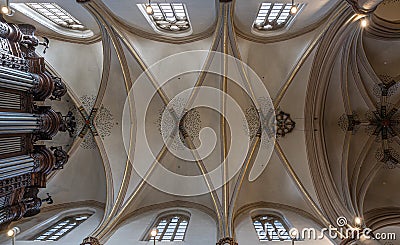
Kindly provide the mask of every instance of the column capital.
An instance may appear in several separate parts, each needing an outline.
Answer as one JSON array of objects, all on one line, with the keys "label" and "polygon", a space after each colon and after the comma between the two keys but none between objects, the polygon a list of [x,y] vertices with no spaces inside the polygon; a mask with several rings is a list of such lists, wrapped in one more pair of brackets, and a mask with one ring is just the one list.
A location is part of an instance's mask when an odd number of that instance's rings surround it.
[{"label": "column capital", "polygon": [[221,239],[215,244],[218,245],[238,245],[238,244],[234,239],[229,237],[226,237]]},{"label": "column capital", "polygon": [[101,244],[97,238],[92,237],[89,237],[85,238],[81,244],[82,245],[101,245]]},{"label": "column capital", "polygon": [[379,4],[383,2],[383,0],[346,0],[353,8],[356,13],[361,14],[367,14],[371,13],[375,11]]}]

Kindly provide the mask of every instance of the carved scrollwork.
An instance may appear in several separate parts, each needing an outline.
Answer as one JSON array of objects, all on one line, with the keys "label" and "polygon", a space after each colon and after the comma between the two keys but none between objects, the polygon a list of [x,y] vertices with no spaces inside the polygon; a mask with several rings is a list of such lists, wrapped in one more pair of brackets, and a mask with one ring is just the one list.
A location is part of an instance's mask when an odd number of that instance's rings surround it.
[{"label": "carved scrollwork", "polygon": [[38,146],[35,146],[34,153],[30,154],[35,161],[35,168],[34,172],[40,172],[46,174],[50,173],[53,169],[56,162],[56,158],[54,154],[49,149],[42,145]]},{"label": "carved scrollwork", "polygon": [[54,88],[52,92],[52,97],[51,95],[50,100],[61,100],[62,97],[67,93],[67,89],[66,85],[62,82],[61,78],[52,76],[52,79],[54,84]]},{"label": "carved scrollwork", "polygon": [[26,175],[17,176],[12,178],[4,179],[0,181],[0,196],[4,196],[14,192],[15,190],[26,187],[31,185],[31,175],[29,174],[24,174]]},{"label": "carved scrollwork", "polygon": [[3,227],[13,221],[19,220],[23,217],[30,217],[35,215],[40,212],[40,208],[42,204],[41,199],[37,197],[38,192],[39,192],[38,188],[33,187],[31,188],[27,188],[25,192],[21,201],[11,206],[8,206],[0,210],[1,218],[0,223]]},{"label": "carved scrollwork", "polygon": [[58,170],[63,169],[64,166],[67,162],[69,158],[69,155],[63,150],[61,146],[57,147],[50,147],[51,151],[52,150],[56,160],[54,166],[53,170]]},{"label": "carved scrollwork", "polygon": [[24,214],[23,213],[23,217],[31,217],[40,213],[40,208],[42,204],[42,202],[40,198],[38,198],[39,189],[37,188],[27,188],[25,191],[23,199],[23,202],[26,208],[26,210]]},{"label": "carved scrollwork", "polygon": [[89,237],[85,238],[81,244],[82,245],[101,245],[101,244],[97,238],[92,237]]},{"label": "carved scrollwork", "polygon": [[280,110],[278,114],[276,114],[276,123],[277,127],[276,134],[278,137],[283,137],[287,134],[291,132],[292,132],[295,127],[296,123],[291,119],[290,114],[286,113]]},{"label": "carved scrollwork", "polygon": [[69,135],[71,138],[75,136],[76,135],[75,132],[77,127],[77,123],[76,118],[73,113],[74,112],[68,111],[68,113],[64,116],[63,117],[63,123],[61,126],[60,132],[61,131],[63,132],[68,131],[69,133]]},{"label": "carved scrollwork", "polygon": [[216,243],[216,245],[238,245],[238,244],[233,238],[227,237],[225,238],[223,238]]},{"label": "carved scrollwork", "polygon": [[55,112],[52,108],[48,107],[36,107],[34,111],[40,115],[40,126],[35,135],[36,136],[34,140],[48,140],[52,139],[59,131],[67,130],[63,127],[64,123],[61,113],[57,112]]},{"label": "carved scrollwork", "polygon": [[22,40],[23,34],[20,30],[18,26],[19,25],[4,23],[6,22],[0,22],[0,37],[7,39],[11,42],[15,42],[18,43]]}]

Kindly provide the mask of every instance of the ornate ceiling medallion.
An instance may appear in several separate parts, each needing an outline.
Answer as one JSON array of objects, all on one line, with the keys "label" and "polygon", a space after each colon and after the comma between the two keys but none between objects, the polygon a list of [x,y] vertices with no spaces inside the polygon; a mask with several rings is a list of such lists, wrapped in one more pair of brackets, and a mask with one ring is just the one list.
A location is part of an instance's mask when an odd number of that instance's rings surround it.
[{"label": "ornate ceiling medallion", "polygon": [[[183,115],[179,124],[179,131],[175,131],[175,127],[176,123],[174,119],[172,114],[166,113],[163,118],[163,113],[166,109],[164,108],[160,110],[159,116],[155,124],[156,124],[161,135],[174,135],[179,133],[179,137],[174,137],[173,136],[174,140],[171,144],[171,149],[177,150],[181,150],[187,146],[186,142],[184,138],[189,137],[193,141],[199,137],[200,130],[202,129],[202,122],[200,114],[198,109],[193,109],[188,111]],[[184,99],[176,99],[173,103],[172,107],[176,109],[176,111],[182,111],[186,105]]]},{"label": "ornate ceiling medallion", "polygon": [[[81,143],[81,147],[85,149],[96,149],[97,145],[93,137],[98,135],[103,139],[111,135],[112,128],[118,124],[110,110],[103,105],[101,105],[99,109],[93,108],[95,103],[96,96],[85,95],[80,98],[82,105],[87,111],[91,112],[90,115],[84,115],[83,110],[75,107],[70,110],[75,115],[77,127],[75,133],[84,138],[83,142]],[[76,116],[80,114],[83,116]],[[84,116],[85,118],[81,117]]]},{"label": "ornate ceiling medallion", "polygon": [[382,83],[375,85],[374,94],[380,97],[380,102],[376,104],[376,109],[373,111],[368,111],[365,115],[365,119],[361,119],[354,111],[352,115],[342,115],[339,119],[338,124],[340,128],[345,131],[350,131],[354,134],[360,128],[365,128],[365,131],[370,135],[375,136],[375,140],[381,144],[381,148],[377,151],[376,156],[377,160],[385,164],[385,167],[391,169],[399,165],[399,154],[389,145],[394,142],[399,142],[400,126],[400,115],[398,112],[398,108],[388,102],[388,97],[392,95],[396,92],[398,85],[391,76],[380,76]]},{"label": "ornate ceiling medallion", "polygon": [[276,115],[276,122],[277,128],[276,135],[279,137],[283,137],[287,134],[291,132],[292,132],[295,127],[296,123],[291,119],[290,114],[286,113],[282,111],[278,111],[280,112]]}]

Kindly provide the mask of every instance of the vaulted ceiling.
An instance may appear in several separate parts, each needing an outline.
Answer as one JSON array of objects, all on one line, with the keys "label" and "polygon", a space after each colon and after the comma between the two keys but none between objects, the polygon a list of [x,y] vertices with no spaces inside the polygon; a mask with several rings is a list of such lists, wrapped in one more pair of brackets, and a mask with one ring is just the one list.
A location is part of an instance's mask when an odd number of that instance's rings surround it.
[{"label": "vaulted ceiling", "polygon": [[[105,218],[93,235],[105,240],[122,219],[138,209],[177,200],[194,203],[208,208],[219,220],[221,233],[228,236],[234,232],[226,228],[238,209],[257,202],[277,203],[299,208],[311,214],[322,224],[333,223],[339,214],[354,217],[375,209],[399,208],[400,197],[396,187],[400,184],[398,168],[389,169],[376,157],[382,144],[366,127],[357,125],[358,130],[350,131],[342,124],[350,123],[348,115],[357,115],[361,119],[376,109],[381,99],[379,84],[391,79],[399,82],[400,48],[399,35],[400,5],[398,1],[383,2],[369,18],[370,28],[363,29],[359,23],[360,18],[347,2],[338,0],[302,1],[306,6],[288,30],[261,36],[250,31],[261,0],[250,1],[238,0],[226,4],[211,0],[183,0],[187,7],[193,31],[192,35],[185,37],[173,37],[155,33],[137,6],[144,1],[130,0],[93,0],[80,4],[73,0],[52,0],[77,18],[94,33],[93,37],[80,39],[61,35],[34,21],[39,36],[51,37],[50,48],[43,56],[68,85],[70,99],[74,104],[71,108],[78,118],[78,131],[82,131],[70,145],[71,159],[64,170],[51,177],[48,190],[59,203],[93,200],[106,203]],[[277,114],[280,110],[289,113],[296,126],[292,132],[276,140],[271,157],[263,161],[256,157],[269,149],[258,136],[252,135],[249,150],[242,154],[244,166],[230,181],[227,189],[219,188],[210,192],[205,178],[199,188],[208,192],[193,196],[178,196],[156,188],[139,176],[137,166],[144,165],[150,169],[157,156],[162,166],[178,174],[191,176],[212,170],[220,164],[224,145],[230,146],[229,140],[243,134],[243,128],[233,128],[244,123],[240,115],[235,118],[241,122],[229,126],[230,136],[224,138],[219,113],[203,107],[189,112],[183,123],[189,136],[184,139],[186,145],[212,145],[214,137],[201,129],[210,128],[215,132],[215,149],[201,161],[189,161],[180,159],[164,148],[163,133],[177,124],[160,116],[169,102],[176,108],[182,108],[179,99],[172,100],[181,92],[198,84],[222,90],[223,79],[217,75],[198,72],[183,73],[179,71],[200,70],[205,64],[221,68],[221,59],[210,57],[211,51],[219,51],[238,58],[253,70],[267,90]],[[258,115],[250,112],[268,108],[268,103],[258,105],[237,85],[228,80],[226,90],[239,105],[249,124],[256,123]],[[146,104],[139,99],[152,89],[152,81],[157,85],[165,82],[157,79],[158,74],[167,73],[166,67],[178,71]],[[28,17],[17,11],[14,16],[6,18],[11,22],[33,23]],[[183,55],[157,62],[171,56],[197,50],[207,51],[182,60]],[[252,182],[248,179],[253,166],[260,169],[260,176]],[[399,140],[395,137],[389,141],[393,151],[399,152]],[[400,92],[394,90],[389,99],[390,104],[396,105]],[[150,145],[153,156],[144,154],[139,146]],[[90,115],[94,116],[92,129],[85,127]],[[248,141],[239,141],[239,149],[248,147]],[[131,92],[132,97],[127,97],[132,88],[144,89]],[[141,128],[145,128],[146,140],[140,132]],[[249,86],[259,86],[252,79]],[[226,210],[227,200],[233,210]],[[30,2],[23,0],[16,0],[12,3]],[[144,71],[156,64],[149,73]],[[140,84],[143,78],[148,84]]]}]

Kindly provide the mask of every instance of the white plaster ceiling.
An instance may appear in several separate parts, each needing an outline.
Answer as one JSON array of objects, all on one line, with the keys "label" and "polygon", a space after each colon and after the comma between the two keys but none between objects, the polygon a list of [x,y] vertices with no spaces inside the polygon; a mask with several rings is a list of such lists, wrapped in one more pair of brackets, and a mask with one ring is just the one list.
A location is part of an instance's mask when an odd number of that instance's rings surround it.
[{"label": "white plaster ceiling", "polygon": [[[61,200],[66,202],[80,200],[86,196],[105,202],[106,189],[114,191],[108,198],[114,202],[121,187],[127,159],[122,140],[122,111],[127,93],[122,70],[115,50],[111,47],[110,74],[102,103],[112,114],[116,122],[111,130],[111,134],[101,139],[105,149],[101,153],[79,149],[64,173],[78,176],[76,181],[72,180],[66,181],[67,176],[61,173],[49,182],[51,192],[63,194]],[[296,38],[270,44],[262,44],[240,39],[238,43],[243,59],[262,79],[274,100],[287,80],[292,70],[303,55],[308,46],[322,29],[318,29]],[[87,95],[96,96],[99,90],[103,64],[102,47],[100,43],[84,45],[51,40],[52,47],[44,57],[54,66],[78,97]],[[314,201],[318,202],[309,169],[304,133],[304,104],[309,74],[313,57],[313,53],[305,63],[281,102],[280,107],[283,111],[290,113],[297,123],[295,131],[279,141],[293,168]],[[239,207],[253,202],[264,201],[286,204],[310,211],[301,194],[284,168],[280,159],[274,154],[267,168],[256,182],[245,182],[238,200]],[[344,113],[339,83],[331,83],[327,96],[327,108],[325,125],[327,129],[327,144],[333,178],[340,184],[340,174],[337,167],[343,148],[343,134],[337,126],[337,120]],[[199,49],[206,50],[210,48],[213,36],[196,42],[179,45],[149,40],[124,31],[128,41],[137,52],[146,65],[150,65],[172,54]],[[398,42],[393,42],[388,45],[372,40],[367,40],[365,46],[373,68],[393,74],[399,65]],[[104,0],[104,4],[111,10],[115,18],[119,19],[136,28],[149,32],[153,31],[135,4],[142,1],[115,0]],[[287,34],[299,32],[323,19],[339,1],[319,1],[305,0],[306,5]],[[216,1],[185,0],[193,27],[194,33],[202,33],[216,22]],[[131,211],[141,207],[173,200],[182,200],[195,202],[211,208],[212,204],[209,196],[183,198],[166,194],[146,185],[131,207]],[[261,1],[238,0],[235,4],[235,25],[250,37],[250,29]],[[73,0],[54,0],[61,6],[69,11],[87,26],[98,32],[95,21],[85,9]],[[152,112],[148,114],[149,119],[146,123],[151,133],[151,142],[154,148],[161,149],[162,141],[156,124],[162,103],[156,98]],[[395,190],[398,185],[395,172],[390,174],[387,187],[378,190],[372,189],[367,195],[368,208],[374,208],[369,204],[374,199]],[[190,175],[198,171],[183,161],[179,161],[168,155],[163,161],[173,170]],[[141,74],[140,66],[129,53],[127,48],[123,47],[132,82]],[[164,88],[168,95],[172,95],[181,89],[191,86],[195,81],[196,75],[183,75],[181,86],[176,85]],[[353,83],[350,88],[352,102],[357,110],[364,110],[365,106]],[[139,176],[133,172],[123,202],[126,203],[140,181]],[[365,142],[366,136],[362,134],[354,137],[357,142],[351,145],[353,154],[350,158],[353,162],[363,145],[359,142]],[[201,116],[205,125],[218,128],[219,120],[211,113],[203,112]],[[105,158],[109,161],[112,181],[106,180],[102,169]],[[218,149],[207,160],[210,166],[214,166],[215,162],[219,162],[220,153]],[[214,77],[209,75],[204,82],[210,86],[215,86],[220,82]],[[22,22],[31,22],[17,13],[11,20]],[[86,175],[96,175],[86,187],[80,188],[85,185]],[[376,182],[382,184],[386,176],[379,172]],[[394,203],[381,201],[379,205],[383,206]],[[333,80],[340,78],[335,70]],[[112,185],[109,189],[105,187],[106,183]],[[386,49],[376,48],[378,44]],[[91,168],[100,168],[93,172]],[[45,34],[45,29],[38,29]],[[221,190],[216,192],[221,197]],[[187,64],[176,64],[181,67]]]}]

